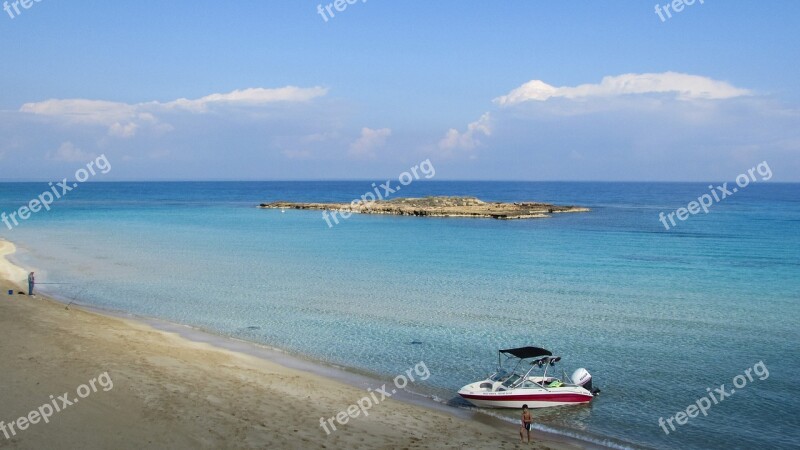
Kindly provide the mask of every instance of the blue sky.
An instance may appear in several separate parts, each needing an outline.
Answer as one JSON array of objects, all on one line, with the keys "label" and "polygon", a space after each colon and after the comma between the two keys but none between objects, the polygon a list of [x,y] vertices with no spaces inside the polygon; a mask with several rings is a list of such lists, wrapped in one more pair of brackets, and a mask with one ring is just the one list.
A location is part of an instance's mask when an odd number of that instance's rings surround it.
[{"label": "blue sky", "polygon": [[797,21],[800,3],[699,0],[663,22],[655,12],[655,2],[527,1],[481,2],[360,0],[325,21],[316,9],[320,1],[185,1],[91,2],[40,0],[14,17],[0,10],[0,39],[3,43],[0,106],[0,180],[61,179],[97,155],[104,153],[114,166],[108,180],[217,179],[357,179],[393,176],[428,158],[437,166],[437,179],[547,180],[727,180],[766,159],[774,171],[774,181],[800,181],[800,77]]}]

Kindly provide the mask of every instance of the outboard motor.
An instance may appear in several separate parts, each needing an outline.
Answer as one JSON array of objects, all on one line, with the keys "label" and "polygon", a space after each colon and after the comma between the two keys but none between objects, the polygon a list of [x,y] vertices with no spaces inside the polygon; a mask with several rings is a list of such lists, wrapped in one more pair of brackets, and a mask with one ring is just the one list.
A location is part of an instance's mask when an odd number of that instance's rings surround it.
[{"label": "outboard motor", "polygon": [[573,383],[579,386],[582,386],[593,394],[599,393],[599,389],[593,391],[592,384],[592,377],[588,371],[584,368],[579,368],[574,371],[571,377]]}]

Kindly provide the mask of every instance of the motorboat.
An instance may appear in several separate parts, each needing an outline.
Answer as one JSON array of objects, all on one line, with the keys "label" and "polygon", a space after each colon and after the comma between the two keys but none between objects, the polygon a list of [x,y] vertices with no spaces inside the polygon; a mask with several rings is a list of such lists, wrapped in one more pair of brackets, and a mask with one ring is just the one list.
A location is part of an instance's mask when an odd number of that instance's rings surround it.
[{"label": "motorboat", "polygon": [[541,347],[526,347],[498,350],[498,369],[485,379],[466,385],[457,392],[460,396],[475,406],[491,408],[521,408],[524,404],[531,408],[539,408],[589,403],[600,391],[592,386],[592,375],[584,368],[576,369],[570,378],[562,369],[562,376],[557,376],[555,366],[562,358]]}]

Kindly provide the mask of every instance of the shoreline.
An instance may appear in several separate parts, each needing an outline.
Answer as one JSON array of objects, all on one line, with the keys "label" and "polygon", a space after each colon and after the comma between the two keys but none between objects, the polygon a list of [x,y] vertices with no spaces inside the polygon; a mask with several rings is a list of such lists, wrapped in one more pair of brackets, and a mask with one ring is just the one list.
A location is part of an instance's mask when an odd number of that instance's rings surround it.
[{"label": "shoreline", "polygon": [[[48,293],[44,297],[62,306],[74,307],[91,313],[123,320],[130,320],[162,332],[176,335],[190,342],[204,344],[220,349],[253,357],[277,364],[283,367],[330,379],[338,383],[363,390],[371,389],[390,382],[392,378],[382,378],[379,374],[371,373],[354,368],[324,361],[264,344],[235,337],[222,335],[206,329],[156,318],[137,315],[122,311],[110,310],[76,302],[66,302],[67,298]],[[393,400],[419,407],[428,410],[441,412],[459,419],[479,422],[500,429],[508,428],[512,433],[518,429],[516,425],[494,414],[494,410],[469,409],[451,405],[445,398],[433,399],[429,393],[421,393],[410,390],[401,390],[391,396]],[[565,434],[573,431],[554,431],[532,428],[532,432],[544,437],[540,442],[558,443],[566,445],[570,449],[582,449],[601,450],[617,448],[625,449],[644,448],[620,443],[599,444],[591,439],[602,441],[607,438],[600,436],[589,436],[583,439]],[[550,447],[555,450],[562,447]]]},{"label": "shoreline", "polygon": [[[87,338],[93,346],[104,347],[103,338],[125,336],[143,347],[132,355],[126,341],[105,350],[123,354],[117,364],[121,372],[137,372],[138,376],[126,380],[131,386],[156,385],[178,385],[187,382],[173,373],[175,361],[168,364],[162,360],[174,358],[173,351],[187,357],[177,363],[194,367],[190,373],[215,386],[212,397],[241,396],[242,392],[253,388],[235,383],[243,377],[265,378],[277,375],[288,378],[293,382],[278,391],[295,388],[305,395],[298,416],[284,415],[285,404],[268,396],[242,398],[252,410],[267,408],[291,425],[275,427],[262,423],[250,431],[266,443],[293,436],[303,436],[303,445],[320,444],[326,446],[371,448],[396,446],[418,448],[470,445],[516,448],[519,444],[516,426],[488,415],[449,406],[415,394],[405,393],[387,399],[369,411],[369,416],[356,418],[327,437],[316,418],[332,416],[364,395],[366,386],[379,386],[379,379],[251,342],[218,335],[188,326],[75,304],[66,307],[55,295],[28,297],[15,294],[9,298],[5,291],[12,286],[17,290],[22,286],[11,281],[28,273],[5,258],[15,250],[12,243],[0,239],[0,284],[4,298],[0,305],[0,316],[7,318],[20,314],[33,323],[52,322],[53,316],[80,319],[105,328],[99,331],[78,329],[65,324],[55,330],[66,339],[60,343],[81,347]],[[194,407],[193,412],[227,415],[226,421],[209,423],[206,433],[217,439],[214,445],[254,447],[260,445],[251,440],[228,440],[229,433],[214,432],[215,427],[230,428],[241,434],[243,424],[236,420],[238,407],[226,408],[211,404]],[[534,430],[534,448],[569,449],[604,447],[565,436]],[[162,361],[155,365],[156,372],[168,372],[167,376],[157,376],[136,366],[144,350],[150,350],[149,360]],[[224,374],[219,374],[205,361],[192,352],[212,353],[215,359],[229,360]],[[49,425],[36,427],[43,446],[67,430],[53,431],[55,421]],[[193,429],[197,426],[196,422],[173,418],[165,421],[172,427]],[[149,409],[147,395],[126,401],[136,406],[134,410]],[[210,441],[198,442],[195,432],[185,434],[187,446],[206,446]],[[63,359],[65,375],[85,371],[69,367],[69,355],[58,355]],[[21,416],[24,411],[1,411],[0,420],[12,420],[13,416]],[[8,343],[25,337],[9,335],[8,327],[4,326],[2,340]],[[176,407],[168,401],[157,402],[153,406],[162,411]],[[34,379],[27,370],[16,370],[16,376],[26,381]],[[65,388],[36,388],[42,397]],[[139,424],[143,440],[154,431]],[[171,346],[161,350],[150,348],[156,343],[168,342]],[[26,401],[31,409],[40,401],[34,396]],[[39,330],[40,338],[47,339],[49,328]],[[1,356],[5,360],[14,360],[13,353]],[[251,425],[258,419],[258,414],[249,420],[242,418]],[[80,416],[82,408],[68,413]],[[25,435],[26,441],[32,440],[33,432]],[[15,370],[7,371],[11,378],[15,378]],[[285,441],[290,447],[301,442]],[[111,433],[116,435],[119,430],[111,426]],[[181,447],[182,443],[172,442],[173,446]],[[124,422],[137,422],[135,417]],[[102,353],[93,359],[103,359]],[[0,445],[5,437],[0,433]],[[182,387],[191,391],[192,385]]]}]

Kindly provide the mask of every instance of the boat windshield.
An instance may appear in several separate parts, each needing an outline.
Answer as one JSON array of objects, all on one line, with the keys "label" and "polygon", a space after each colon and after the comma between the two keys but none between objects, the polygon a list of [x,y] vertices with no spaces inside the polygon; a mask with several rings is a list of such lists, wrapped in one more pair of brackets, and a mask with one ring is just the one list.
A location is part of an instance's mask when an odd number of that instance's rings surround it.
[{"label": "boat windshield", "polygon": [[520,379],[520,375],[514,374],[513,375],[503,382],[503,386],[510,387]]},{"label": "boat windshield", "polygon": [[506,378],[509,374],[507,371],[503,370],[499,370],[490,376],[490,380],[494,382],[500,381]]}]

